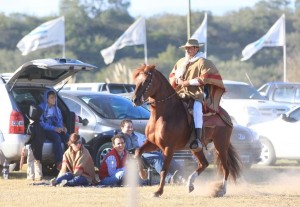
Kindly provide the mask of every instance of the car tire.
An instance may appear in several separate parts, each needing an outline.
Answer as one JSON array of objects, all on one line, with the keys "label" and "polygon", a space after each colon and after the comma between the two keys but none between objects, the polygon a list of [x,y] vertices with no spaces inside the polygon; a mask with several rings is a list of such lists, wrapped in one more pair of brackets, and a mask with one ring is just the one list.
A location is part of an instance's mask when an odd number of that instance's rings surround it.
[{"label": "car tire", "polygon": [[98,170],[103,160],[107,153],[111,151],[112,147],[112,143],[111,142],[107,142],[105,143],[99,147],[99,149],[97,151],[96,156],[96,160],[95,158],[96,163],[95,164],[97,168],[98,166]]},{"label": "car tire", "polygon": [[274,165],[276,161],[276,158],[274,149],[271,143],[266,139],[260,139],[262,146],[261,157],[260,155],[261,161],[257,164],[266,166],[270,165]]}]

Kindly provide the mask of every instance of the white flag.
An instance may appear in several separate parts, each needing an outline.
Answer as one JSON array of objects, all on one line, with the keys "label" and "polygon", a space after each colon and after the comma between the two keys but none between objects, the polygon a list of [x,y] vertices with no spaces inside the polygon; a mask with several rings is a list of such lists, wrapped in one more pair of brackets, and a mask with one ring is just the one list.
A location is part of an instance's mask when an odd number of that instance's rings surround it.
[{"label": "white flag", "polygon": [[145,20],[142,16],[132,24],[117,40],[114,44],[109,47],[105,49],[101,50],[101,55],[103,56],[104,60],[105,63],[108,64],[112,63],[115,56],[116,49],[117,50],[124,48],[122,47],[128,46],[137,45],[146,43],[146,33]]},{"label": "white flag", "polygon": [[203,21],[201,25],[200,26],[191,37],[193,39],[197,39],[199,43],[203,43],[206,44],[207,42],[207,13],[205,13],[205,16]]},{"label": "white flag", "polygon": [[267,47],[284,46],[285,44],[285,15],[282,15],[270,29],[265,35],[256,41],[247,45],[243,50],[242,53],[243,57],[241,60],[243,61],[248,59],[263,47]]},{"label": "white flag", "polygon": [[41,48],[46,48],[55,45],[65,45],[65,36],[64,21],[64,17],[61,17],[44,23],[39,26],[32,31],[18,42],[17,46],[22,53],[22,55],[26,55],[30,52],[34,51]]},{"label": "white flag", "polygon": [[204,43],[204,49],[205,47],[204,55],[206,58],[207,54],[207,13],[205,13],[205,16],[203,21],[199,28],[198,28],[192,36],[191,38],[193,39],[197,39],[199,43]]}]

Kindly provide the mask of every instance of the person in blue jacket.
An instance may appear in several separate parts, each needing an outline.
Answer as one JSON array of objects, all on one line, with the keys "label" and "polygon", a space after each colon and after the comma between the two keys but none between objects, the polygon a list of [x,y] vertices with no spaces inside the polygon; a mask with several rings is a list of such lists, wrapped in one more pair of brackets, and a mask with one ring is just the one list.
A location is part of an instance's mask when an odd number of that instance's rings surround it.
[{"label": "person in blue jacket", "polygon": [[61,145],[63,142],[65,146],[69,139],[69,135],[66,128],[63,124],[63,118],[60,110],[57,104],[57,98],[56,93],[54,90],[50,89],[44,92],[43,101],[44,102],[39,105],[43,111],[43,113],[41,117],[40,118],[40,123],[45,132],[45,136],[47,140],[50,140],[53,144],[54,157],[56,165],[56,167],[59,171],[61,168],[62,163],[63,151]]}]

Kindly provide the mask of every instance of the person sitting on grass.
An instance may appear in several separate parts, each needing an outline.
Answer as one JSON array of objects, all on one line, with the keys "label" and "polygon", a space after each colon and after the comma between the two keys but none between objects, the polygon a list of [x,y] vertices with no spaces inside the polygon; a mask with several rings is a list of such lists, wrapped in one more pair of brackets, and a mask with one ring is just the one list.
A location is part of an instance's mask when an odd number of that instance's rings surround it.
[{"label": "person sitting on grass", "polygon": [[113,147],[111,151],[107,154],[101,164],[99,171],[100,185],[113,186],[119,186],[123,184],[123,180],[125,175],[125,167],[126,163],[127,153],[125,149],[125,140],[123,135],[119,134],[116,134],[112,139],[112,143]]},{"label": "person sitting on grass", "polygon": [[50,185],[55,186],[59,184],[61,186],[86,186],[98,183],[97,182],[95,176],[94,162],[89,152],[82,144],[81,138],[77,133],[71,134],[68,142],[69,148],[64,152],[63,158],[62,167],[57,178],[50,179]]}]

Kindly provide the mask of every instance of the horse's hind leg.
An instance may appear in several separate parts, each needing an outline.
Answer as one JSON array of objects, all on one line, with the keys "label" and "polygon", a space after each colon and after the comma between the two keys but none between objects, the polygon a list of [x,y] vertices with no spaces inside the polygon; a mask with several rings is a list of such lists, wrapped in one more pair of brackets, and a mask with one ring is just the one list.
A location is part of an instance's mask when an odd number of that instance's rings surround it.
[{"label": "horse's hind leg", "polygon": [[220,187],[220,188],[216,194],[218,197],[225,195],[227,190],[227,180],[229,175],[228,158],[228,151],[230,140],[231,130],[230,128],[224,132],[226,132],[225,135],[223,130],[223,134],[218,134],[214,136],[214,140],[213,140],[218,158],[219,159],[218,168],[222,167],[221,168],[223,173],[223,179],[222,184]]},{"label": "horse's hind leg", "polygon": [[209,164],[203,152],[203,150],[197,152],[191,151],[193,155],[197,158],[198,162],[198,165],[197,170],[196,170],[189,176],[187,185],[188,189],[188,192],[192,192],[194,189],[194,182],[197,176],[199,176],[209,165]]}]

